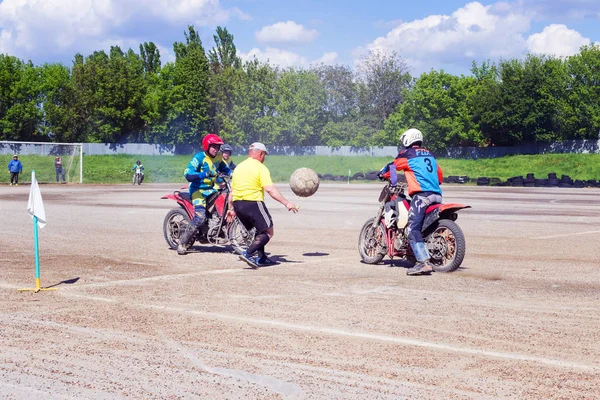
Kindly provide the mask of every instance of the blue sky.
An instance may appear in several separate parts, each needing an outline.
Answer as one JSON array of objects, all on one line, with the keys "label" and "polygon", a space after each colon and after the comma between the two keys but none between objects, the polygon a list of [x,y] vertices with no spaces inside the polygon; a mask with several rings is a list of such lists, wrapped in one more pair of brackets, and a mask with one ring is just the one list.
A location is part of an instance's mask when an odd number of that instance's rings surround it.
[{"label": "blue sky", "polygon": [[530,53],[566,56],[576,53],[581,45],[600,42],[600,0],[548,0],[484,1],[472,2],[449,0],[416,1],[384,0],[356,1],[326,0],[0,0],[0,51],[39,63],[60,61],[70,66],[75,53],[89,54],[95,50],[106,49],[115,44],[138,51],[139,42],[153,41],[160,47],[163,62],[173,60],[172,42],[182,40],[187,24],[192,24],[200,31],[206,48],[213,47],[212,35],[217,25],[226,26],[233,35],[240,55],[245,59],[258,58],[284,67],[293,66],[305,67],[317,63],[354,65],[356,61],[370,51],[395,51],[403,57],[414,75],[433,69],[443,69],[454,74],[468,74],[471,62],[504,58],[520,58]]}]

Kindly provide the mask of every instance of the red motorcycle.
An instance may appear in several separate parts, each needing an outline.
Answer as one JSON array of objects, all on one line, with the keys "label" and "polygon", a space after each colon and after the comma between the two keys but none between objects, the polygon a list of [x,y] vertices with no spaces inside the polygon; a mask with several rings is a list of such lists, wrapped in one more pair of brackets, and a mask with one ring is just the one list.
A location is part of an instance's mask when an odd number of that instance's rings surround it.
[{"label": "red motorcycle", "polygon": [[[370,264],[375,264],[379,262],[387,255],[391,258],[398,257],[412,264],[416,262],[406,234],[410,201],[404,193],[408,186],[404,183],[399,183],[395,185],[388,181],[381,193],[379,199],[379,206],[376,216],[366,221],[361,230],[358,243],[359,251],[363,262]],[[466,247],[464,234],[460,228],[455,222],[458,216],[457,211],[471,206],[455,203],[447,204],[433,204],[427,208],[423,224],[422,231],[425,244],[431,257],[430,261],[435,272],[452,272],[459,268],[464,258]]]},{"label": "red motorcycle", "polygon": [[[255,230],[248,231],[236,216],[231,223],[227,222],[226,215],[228,207],[227,198],[231,189],[229,177],[219,176],[223,182],[217,192],[210,196],[207,200],[206,217],[205,221],[196,233],[192,245],[197,241],[202,244],[225,245],[230,243],[236,253],[240,254],[250,245],[254,238]],[[163,228],[164,237],[171,249],[177,249],[180,236],[184,233],[195,214],[191,198],[189,193],[177,190],[160,198],[175,200],[181,207],[170,210],[164,219]]]}]

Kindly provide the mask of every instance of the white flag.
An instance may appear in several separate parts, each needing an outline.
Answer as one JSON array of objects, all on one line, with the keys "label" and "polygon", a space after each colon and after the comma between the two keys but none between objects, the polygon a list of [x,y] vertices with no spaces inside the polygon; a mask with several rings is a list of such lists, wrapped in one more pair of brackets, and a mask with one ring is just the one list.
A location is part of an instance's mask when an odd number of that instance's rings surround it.
[{"label": "white flag", "polygon": [[34,171],[32,171],[32,178],[27,210],[32,217],[36,216],[38,220],[38,226],[41,230],[46,224],[46,219],[44,207],[41,194]]}]

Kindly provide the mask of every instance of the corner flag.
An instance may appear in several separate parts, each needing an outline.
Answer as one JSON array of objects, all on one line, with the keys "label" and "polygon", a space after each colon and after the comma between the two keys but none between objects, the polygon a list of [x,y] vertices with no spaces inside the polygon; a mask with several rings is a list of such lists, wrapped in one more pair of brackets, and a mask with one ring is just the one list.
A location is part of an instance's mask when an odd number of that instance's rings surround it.
[{"label": "corner flag", "polygon": [[36,178],[35,171],[32,171],[32,178],[27,210],[33,219],[34,225],[34,251],[35,261],[36,283],[36,288],[29,288],[17,289],[20,291],[33,291],[37,293],[42,290],[57,290],[54,288],[42,288],[40,284],[39,246],[38,243],[38,225],[41,230],[46,224],[46,217],[40,190]]},{"label": "corner flag", "polygon": [[32,178],[27,210],[34,220],[35,222],[37,216],[37,223],[40,229],[44,228],[46,224],[46,220],[45,211],[40,190],[38,184],[35,174],[35,171],[32,171]]}]

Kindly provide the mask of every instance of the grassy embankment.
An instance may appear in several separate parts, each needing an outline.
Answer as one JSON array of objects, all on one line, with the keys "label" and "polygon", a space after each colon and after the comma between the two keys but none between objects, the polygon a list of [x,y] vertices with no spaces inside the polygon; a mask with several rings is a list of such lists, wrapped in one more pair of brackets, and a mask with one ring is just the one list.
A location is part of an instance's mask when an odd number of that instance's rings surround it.
[{"label": "grassy embankment", "polygon": [[[439,163],[444,171],[444,175],[464,175],[474,178],[481,176],[496,177],[505,180],[510,177],[532,173],[539,178],[546,178],[549,172],[556,172],[559,176],[565,174],[574,179],[600,179],[600,154],[548,154],[529,156],[513,156],[491,159],[466,160],[452,159],[440,159]],[[161,182],[184,182],[183,172],[191,156],[143,156],[115,155],[113,156],[84,156],[84,168],[83,179],[84,183],[105,183],[110,184],[131,182],[133,164],[139,158],[145,167],[146,177],[144,183]],[[300,167],[309,167],[321,174],[348,175],[349,170],[353,173],[378,170],[392,158],[371,157],[309,156],[267,156],[265,164],[269,167],[274,181],[279,182],[287,181],[294,170]],[[29,183],[32,169],[36,170],[38,181],[50,183],[55,181],[53,157],[32,156],[24,155],[19,158],[25,167],[20,181]],[[78,157],[74,157],[70,181],[78,182]],[[9,155],[0,155],[0,164],[5,166],[5,179],[0,181],[9,182],[9,176],[6,166],[11,158]],[[245,156],[232,157],[237,164],[243,160]],[[66,156],[63,160],[65,171],[68,160]]]}]

